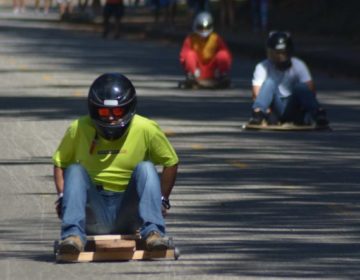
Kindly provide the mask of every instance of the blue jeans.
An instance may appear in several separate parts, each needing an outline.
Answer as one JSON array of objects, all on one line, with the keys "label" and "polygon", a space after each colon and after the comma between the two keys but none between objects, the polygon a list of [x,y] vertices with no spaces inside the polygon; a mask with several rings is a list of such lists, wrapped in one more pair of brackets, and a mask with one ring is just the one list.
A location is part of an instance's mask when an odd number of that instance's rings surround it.
[{"label": "blue jeans", "polygon": [[146,236],[152,231],[158,231],[161,235],[165,235],[165,224],[161,209],[161,190],[159,177],[155,168],[151,162],[141,162],[136,167],[133,172],[127,188],[124,192],[113,192],[102,190],[98,190],[91,180],[85,168],[79,164],[73,164],[66,168],[64,175],[64,192],[62,208],[63,215],[61,229],[61,240],[71,235],[78,235],[86,243],[86,234],[119,234],[134,233],[139,229],[142,237]]},{"label": "blue jeans", "polygon": [[299,83],[295,85],[291,95],[285,98],[281,96],[278,89],[278,85],[271,79],[267,79],[262,85],[260,89],[259,93],[252,107],[254,109],[260,109],[263,113],[267,112],[270,107],[282,121],[298,121],[299,115],[304,116],[304,113],[308,113],[314,118],[318,111],[320,106],[316,98],[315,94],[311,91],[307,85],[303,83]]}]

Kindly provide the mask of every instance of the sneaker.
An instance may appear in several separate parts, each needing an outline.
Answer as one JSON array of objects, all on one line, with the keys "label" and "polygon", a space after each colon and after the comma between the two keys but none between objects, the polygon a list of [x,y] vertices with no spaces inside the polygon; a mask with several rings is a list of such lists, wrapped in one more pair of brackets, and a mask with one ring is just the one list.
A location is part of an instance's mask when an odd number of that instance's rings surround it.
[{"label": "sneaker", "polygon": [[266,122],[266,115],[261,111],[253,111],[252,114],[252,116],[249,122],[249,124],[254,125],[261,125],[265,120]]},{"label": "sneaker", "polygon": [[149,233],[149,234],[146,238],[145,242],[146,246],[146,249],[149,251],[154,251],[165,250],[169,248],[169,244],[168,239],[160,235],[160,233],[156,231],[153,231]]},{"label": "sneaker", "polygon": [[231,82],[230,77],[226,74],[225,73],[221,75],[220,76],[218,79],[218,83],[219,87],[224,88],[229,88],[231,84]]},{"label": "sneaker", "polygon": [[193,75],[195,76],[193,77],[197,79],[200,78],[201,74],[201,72],[199,68],[197,68],[194,73]]},{"label": "sneaker", "polygon": [[322,109],[319,109],[315,117],[315,121],[317,126],[326,126],[330,123],[329,122],[326,115],[326,111]]},{"label": "sneaker", "polygon": [[84,243],[79,236],[71,235],[60,242],[58,250],[59,250],[59,254],[77,254],[83,251],[84,251],[85,244]]},{"label": "sneaker", "polygon": [[189,81],[196,81],[195,74],[189,72],[189,73],[186,74],[186,80]]},{"label": "sneaker", "polygon": [[191,73],[187,73],[186,76],[186,78],[184,83],[186,86],[187,87],[191,87],[196,84],[196,80],[195,75]]}]

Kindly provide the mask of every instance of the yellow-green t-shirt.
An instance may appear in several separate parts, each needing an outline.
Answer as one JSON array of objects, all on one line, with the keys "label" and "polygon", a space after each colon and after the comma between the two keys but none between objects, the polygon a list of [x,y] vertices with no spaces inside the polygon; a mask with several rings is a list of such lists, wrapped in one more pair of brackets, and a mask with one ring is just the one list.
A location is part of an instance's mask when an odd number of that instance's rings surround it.
[{"label": "yellow-green t-shirt", "polygon": [[128,130],[126,134],[117,140],[109,141],[99,136],[94,147],[94,142],[96,130],[89,116],[84,116],[72,123],[66,132],[58,148],[52,158],[55,166],[65,168],[74,163],[79,163],[86,169],[95,184],[101,184],[106,190],[115,191],[125,191],[135,166],[142,161],[150,161],[157,165],[167,166],[172,166],[178,163],[178,158],[176,153],[168,140],[156,122],[135,114],[132,120]]}]

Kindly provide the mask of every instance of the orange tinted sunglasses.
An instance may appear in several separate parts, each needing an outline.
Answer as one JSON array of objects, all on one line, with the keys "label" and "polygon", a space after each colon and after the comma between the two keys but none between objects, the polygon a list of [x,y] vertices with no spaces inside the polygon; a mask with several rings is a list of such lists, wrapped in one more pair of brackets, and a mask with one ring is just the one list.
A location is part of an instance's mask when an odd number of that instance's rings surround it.
[{"label": "orange tinted sunglasses", "polygon": [[124,109],[119,107],[115,107],[113,108],[98,108],[98,112],[99,116],[103,118],[107,118],[111,116],[115,117],[116,118],[121,118],[124,114]]}]

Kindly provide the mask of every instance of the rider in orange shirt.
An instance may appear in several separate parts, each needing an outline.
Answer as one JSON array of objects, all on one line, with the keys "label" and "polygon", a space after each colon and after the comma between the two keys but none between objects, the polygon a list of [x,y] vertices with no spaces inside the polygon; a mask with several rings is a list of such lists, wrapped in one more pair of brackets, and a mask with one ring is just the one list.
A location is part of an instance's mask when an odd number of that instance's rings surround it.
[{"label": "rider in orange shirt", "polygon": [[230,81],[229,74],[232,62],[232,55],[226,44],[220,35],[213,31],[214,27],[213,19],[210,13],[206,12],[201,12],[195,18],[193,26],[193,32],[185,38],[180,54],[180,62],[184,69],[186,74],[186,83],[190,85],[195,83],[199,80],[217,80],[218,84],[226,87],[230,85]]}]

